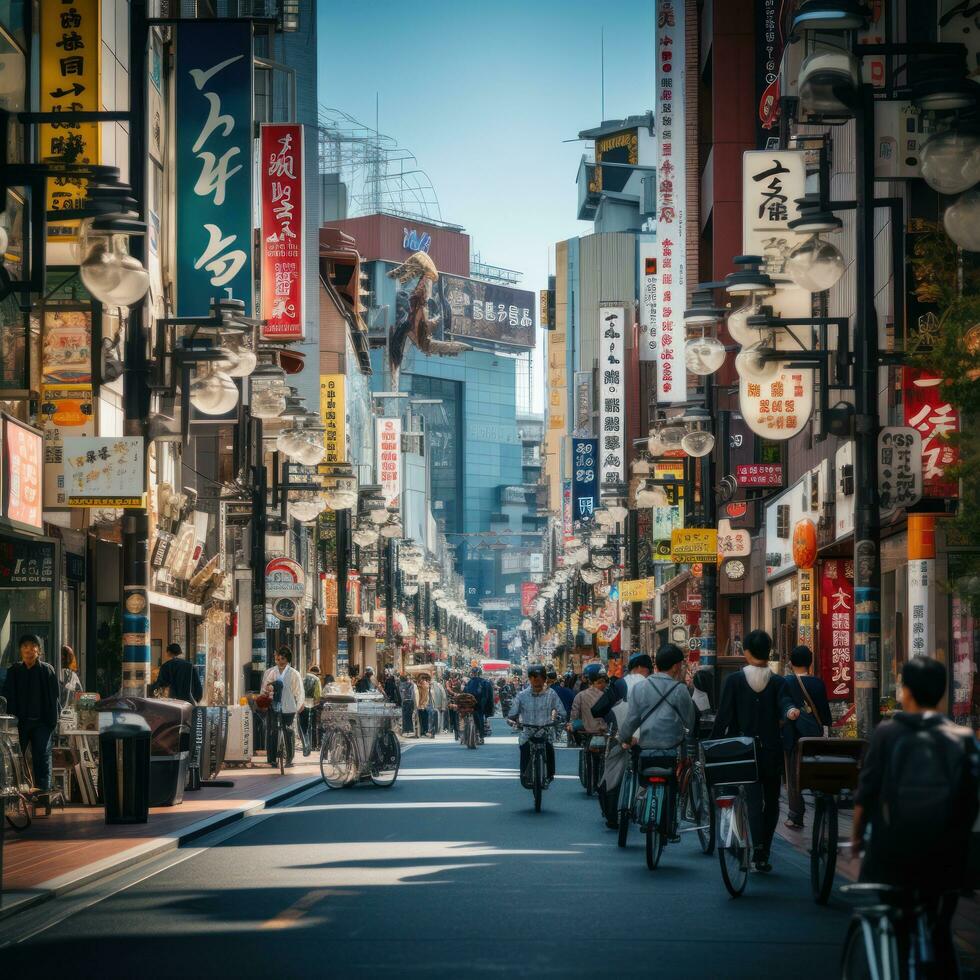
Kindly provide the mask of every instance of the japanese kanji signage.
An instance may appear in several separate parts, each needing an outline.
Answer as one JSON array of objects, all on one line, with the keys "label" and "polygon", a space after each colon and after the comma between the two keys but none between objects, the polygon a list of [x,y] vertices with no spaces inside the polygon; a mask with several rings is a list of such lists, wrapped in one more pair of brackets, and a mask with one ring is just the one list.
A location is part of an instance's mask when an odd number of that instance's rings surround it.
[{"label": "japanese kanji signage", "polygon": [[142,507],[145,486],[144,445],[142,437],[111,437],[107,438],[73,436],[64,438],[65,491],[68,507]]},{"label": "japanese kanji signage", "polygon": [[521,605],[522,615],[526,617],[530,617],[534,610],[534,606],[540,587],[537,583],[526,581],[521,583]]},{"label": "japanese kanji signage", "polygon": [[619,597],[621,602],[641,602],[654,598],[656,582],[653,577],[633,580],[624,580],[619,582]]},{"label": "japanese kanji signage", "polygon": [[96,431],[96,424],[93,389],[91,384],[67,385],[42,385],[39,427],[43,430],[44,450],[44,505],[46,509],[65,507],[67,503],[64,469],[64,438],[72,436],[94,436]]},{"label": "japanese kanji signage", "polygon": [[959,431],[959,413],[942,393],[942,377],[934,372],[906,367],[904,371],[904,423],[921,435],[922,485],[922,496],[938,498],[958,498],[958,483],[946,476],[947,469],[959,461],[959,450],[948,440],[950,435]]},{"label": "japanese kanji signage", "polygon": [[756,92],[758,97],[757,118],[757,146],[762,147],[772,140],[778,141],[777,125],[779,117],[779,101],[780,91],[779,74],[783,43],[782,31],[778,21],[779,0],[755,0],[755,56]]},{"label": "japanese kanji signage", "polygon": [[593,432],[593,374],[592,371],[574,373],[574,436],[590,437]]},{"label": "japanese kanji signage", "polygon": [[401,487],[401,430],[402,424],[400,418],[375,418],[376,429],[377,479],[382,488],[382,494],[386,504],[390,506],[399,506]]},{"label": "japanese kanji signage", "polygon": [[658,294],[651,340],[657,351],[657,403],[664,404],[686,401],[687,395],[687,375],[684,357],[685,333],[683,314],[687,298],[686,269],[686,206],[685,191],[686,171],[685,82],[685,0],[657,0],[656,107],[658,159],[656,213]]},{"label": "japanese kanji signage", "polygon": [[598,477],[598,439],[573,439],[573,517],[576,522],[590,520],[594,511],[598,505],[599,494]]},{"label": "japanese kanji signage", "polygon": [[787,440],[804,428],[811,415],[813,403],[813,389],[812,372],[808,370],[780,371],[773,380],[762,382],[751,381],[743,376],[739,378],[739,407],[745,422],[753,432],[771,440]]},{"label": "japanese kanji signage", "polygon": [[783,469],[782,464],[738,464],[736,468],[735,476],[738,486],[744,488],[766,488],[781,487],[783,483]]},{"label": "japanese kanji signage", "polygon": [[765,271],[778,282],[790,281],[785,265],[790,252],[805,236],[788,229],[788,222],[797,216],[796,199],[805,196],[805,151],[791,150],[772,151],[746,151],[743,155],[742,206],[743,224],[743,254],[762,256],[765,261]]},{"label": "japanese kanji signage", "polygon": [[320,375],[320,406],[322,423],[325,427],[324,442],[327,452],[324,462],[329,463],[346,461],[347,456],[346,433],[345,375],[341,374]]},{"label": "japanese kanji signage", "polygon": [[718,522],[718,555],[725,558],[748,557],[751,553],[751,536],[748,530],[742,529],[733,529],[729,520],[723,519]]},{"label": "japanese kanji signage", "polygon": [[176,166],[176,315],[181,316],[205,316],[214,297],[243,300],[246,315],[252,315],[252,36],[249,22],[224,20],[182,21],[178,28],[175,68]]},{"label": "japanese kanji signage", "polygon": [[625,480],[626,464],[626,418],[624,408],[625,378],[625,308],[620,305],[600,305],[599,310],[599,437],[600,483],[617,483]]},{"label": "japanese kanji signage", "polygon": [[912,506],[920,500],[922,495],[922,439],[918,431],[909,427],[885,427],[880,430],[878,438],[878,463],[880,506],[882,514],[887,514],[898,509]]},{"label": "japanese kanji signage", "polygon": [[656,315],[657,307],[657,260],[658,244],[654,239],[641,239],[637,243],[639,297],[639,360],[644,361],[657,361],[658,355]]},{"label": "japanese kanji signage", "polygon": [[442,273],[439,278],[440,295],[452,313],[445,327],[452,336],[528,348],[535,347],[535,298],[532,292]]},{"label": "japanese kanji signage", "polygon": [[304,161],[304,140],[303,125],[292,124],[262,124],[260,140],[261,256],[262,337],[275,340],[298,340],[304,337],[303,301],[305,239],[303,199]]},{"label": "japanese kanji signage", "polygon": [[798,569],[798,630],[797,637],[798,643],[812,648],[813,640],[815,605],[814,582],[814,569]]},{"label": "japanese kanji signage", "polygon": [[909,514],[908,519],[907,549],[908,567],[908,650],[910,655],[934,656],[934,639],[930,606],[932,586],[935,578],[935,516],[926,514]]},{"label": "japanese kanji signage", "polygon": [[718,531],[714,528],[681,528],[672,531],[671,540],[672,560],[676,563],[693,563],[698,562],[714,564],[717,560],[718,546]]},{"label": "japanese kanji signage", "polygon": [[[39,111],[44,112],[88,112],[100,109],[100,63],[101,41],[99,0],[47,0],[40,21],[40,94]],[[100,163],[99,123],[65,123],[44,124],[39,126],[39,159],[45,163],[53,158],[76,163]],[[83,180],[60,177],[48,180],[47,205],[48,211],[62,211],[80,208],[85,196],[85,184]],[[54,241],[74,240],[77,221],[48,223],[48,239]]]},{"label": "japanese kanji signage", "polygon": [[827,685],[830,700],[853,701],[854,680],[852,639],[854,626],[853,560],[829,560],[822,563],[820,574],[819,605],[820,647],[821,654],[820,663],[821,674]]},{"label": "japanese kanji signage", "polygon": [[38,530],[43,529],[42,470],[43,439],[40,432],[9,416],[3,415],[3,426],[4,467],[3,476],[3,514],[9,521]]}]

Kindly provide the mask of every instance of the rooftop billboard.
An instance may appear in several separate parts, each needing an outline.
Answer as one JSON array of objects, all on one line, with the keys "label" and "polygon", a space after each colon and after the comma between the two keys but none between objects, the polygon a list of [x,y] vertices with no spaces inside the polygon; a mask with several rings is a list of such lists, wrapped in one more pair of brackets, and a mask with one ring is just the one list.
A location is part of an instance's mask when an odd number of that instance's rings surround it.
[{"label": "rooftop billboard", "polygon": [[440,274],[438,288],[442,300],[451,310],[451,336],[495,344],[532,349],[535,345],[535,296],[532,291],[516,289],[453,275]]}]

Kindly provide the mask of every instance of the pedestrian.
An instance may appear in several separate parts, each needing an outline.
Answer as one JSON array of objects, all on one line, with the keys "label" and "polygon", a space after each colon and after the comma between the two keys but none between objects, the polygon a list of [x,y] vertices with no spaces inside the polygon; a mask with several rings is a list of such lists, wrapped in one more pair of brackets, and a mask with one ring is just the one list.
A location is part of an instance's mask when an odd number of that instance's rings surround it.
[{"label": "pedestrian", "polygon": [[947,670],[938,660],[916,655],[902,667],[900,698],[902,709],[874,730],[862,764],[853,815],[852,854],[865,847],[859,880],[913,891],[926,907],[926,921],[931,924],[934,971],[928,975],[954,979],[959,973],[951,926],[960,890],[975,883],[967,879],[971,832],[978,810],[978,746],[970,729],[956,725],[936,709],[946,692]]},{"label": "pedestrian", "polygon": [[384,669],[383,684],[383,691],[387,700],[396,706],[400,706],[401,702],[401,696],[399,690],[397,681],[394,674],[394,670],[392,665],[386,665]]},{"label": "pedestrian", "polygon": [[484,740],[484,731],[486,704],[486,693],[485,682],[482,677],[482,669],[478,666],[473,666],[471,670],[471,676],[464,689],[464,693],[469,694],[475,698],[476,704],[474,711],[474,721],[476,729],[478,743],[482,744]]},{"label": "pedestrian", "polygon": [[415,687],[407,673],[402,673],[399,685],[399,692],[402,711],[403,735],[409,738],[415,737],[414,724],[413,720],[415,708]]},{"label": "pedestrian", "polygon": [[432,716],[430,720],[430,736],[434,738],[436,734],[444,731],[446,723],[446,712],[448,705],[448,699],[445,687],[437,676],[432,681],[430,691]]},{"label": "pedestrian", "polygon": [[418,675],[417,684],[417,696],[416,707],[418,726],[418,733],[420,737],[427,737],[429,733],[431,698],[430,680],[428,674],[423,673]]},{"label": "pedestrian", "polygon": [[374,669],[369,666],[364,669],[364,673],[357,681],[354,686],[355,693],[367,694],[374,693],[378,690],[374,677]]},{"label": "pedestrian", "polygon": [[570,711],[576,696],[572,690],[559,682],[557,671],[553,669],[549,669],[547,676],[547,681],[548,685],[556,694],[562,702],[567,715]]},{"label": "pedestrian", "polygon": [[462,681],[457,671],[450,671],[445,686],[447,696],[449,727],[452,731],[455,738],[458,738],[459,726],[459,719],[455,704],[456,698],[462,691]]},{"label": "pedestrian", "polygon": [[164,662],[158,674],[155,690],[156,696],[186,701],[196,705],[203,699],[203,686],[197,669],[183,658],[182,647],[177,643],[172,643],[167,646],[164,656]]},{"label": "pedestrian", "polygon": [[781,715],[785,719],[782,730],[785,758],[788,816],[784,826],[801,831],[804,827],[805,805],[798,781],[798,742],[801,737],[821,737],[832,722],[826,687],[822,679],[810,676],[813,660],[812,650],[804,645],[797,645],[790,654],[791,672],[783,677],[783,688],[780,700]]},{"label": "pedestrian", "polygon": [[[292,767],[295,750],[293,724],[297,714],[305,703],[304,683],[299,672],[291,666],[292,650],[284,644],[275,652],[275,665],[267,670],[263,678],[262,686],[264,691],[273,696],[274,700],[278,697],[280,720],[284,728],[286,737],[286,767]],[[275,753],[276,740],[267,733],[267,760],[272,767],[279,763]],[[280,686],[278,693],[274,685],[278,682]],[[276,714],[270,711],[270,716]]]},{"label": "pedestrian", "polygon": [[40,659],[41,641],[37,635],[25,634],[19,640],[20,663],[13,664],[7,671],[2,692],[7,704],[7,710],[17,718],[19,744],[23,753],[30,746],[35,787],[43,791],[50,790],[52,746],[60,709],[58,676],[53,667]]},{"label": "pedestrian", "polygon": [[322,686],[320,676],[320,670],[318,664],[311,664],[303,679],[304,693],[304,705],[299,719],[305,742],[313,748],[318,748],[317,731],[318,727],[315,723],[315,717],[318,712],[319,701],[322,695]]},{"label": "pedestrian", "polygon": [[750,826],[755,848],[753,859],[757,871],[771,872],[771,845],[779,818],[779,802],[783,761],[783,746],[779,727],[781,718],[780,701],[784,680],[770,670],[768,660],[773,641],[766,631],[753,630],[745,638],[742,651],[747,664],[742,669],[726,678],[711,735],[714,739],[737,736],[756,738],[759,781],[747,786]]},{"label": "pedestrian", "polygon": [[81,693],[83,689],[77,673],[78,667],[74,651],[71,646],[65,644],[61,650],[61,669],[59,677],[60,693],[60,703],[63,708],[69,706],[74,702],[76,693]]}]

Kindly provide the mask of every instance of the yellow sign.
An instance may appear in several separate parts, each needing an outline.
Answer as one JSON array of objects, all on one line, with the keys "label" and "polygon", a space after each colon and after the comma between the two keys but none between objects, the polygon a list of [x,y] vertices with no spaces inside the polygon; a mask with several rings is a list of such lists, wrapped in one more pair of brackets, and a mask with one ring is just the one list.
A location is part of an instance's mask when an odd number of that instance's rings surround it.
[{"label": "yellow sign", "polygon": [[814,632],[815,588],[814,574],[813,569],[799,569],[798,574],[798,643],[812,647]]},{"label": "yellow sign", "polygon": [[717,559],[717,528],[685,528],[673,530],[671,536],[671,558],[676,563],[715,563]]},{"label": "yellow sign", "polygon": [[636,580],[624,580],[619,583],[619,597],[621,602],[640,602],[652,599],[655,593],[655,579],[650,577]]},{"label": "yellow sign", "polygon": [[324,442],[327,452],[324,462],[329,463],[345,462],[347,453],[346,433],[345,375],[341,374],[320,375],[320,403],[321,417],[325,427]]},{"label": "yellow sign", "polygon": [[[72,0],[71,5],[47,3],[40,22],[40,112],[97,112],[100,107],[100,63],[101,41],[99,0]],[[39,126],[39,156],[43,163],[53,159],[76,163],[100,163],[99,123],[55,123]],[[81,208],[85,195],[85,182],[79,179],[53,178],[48,181],[47,207],[50,212]],[[70,241],[74,239],[77,222],[65,222],[48,224],[48,238],[53,241]]]}]

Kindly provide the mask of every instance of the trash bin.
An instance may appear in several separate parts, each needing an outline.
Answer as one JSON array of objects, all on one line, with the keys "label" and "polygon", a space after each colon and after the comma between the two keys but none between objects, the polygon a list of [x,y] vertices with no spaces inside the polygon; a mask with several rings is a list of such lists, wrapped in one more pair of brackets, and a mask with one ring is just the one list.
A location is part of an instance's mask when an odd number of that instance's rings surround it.
[{"label": "trash bin", "polygon": [[142,717],[149,726],[151,736],[150,753],[149,801],[150,807],[178,805],[182,802],[187,773],[190,739],[191,703],[173,699],[150,699],[117,695],[100,701],[98,707],[99,712],[121,710],[134,712]]},{"label": "trash bin", "polygon": [[112,824],[146,823],[148,819],[150,780],[150,752],[151,734],[144,720],[138,718],[139,723],[113,723],[99,731],[99,765],[100,783],[105,811],[105,823]]}]

